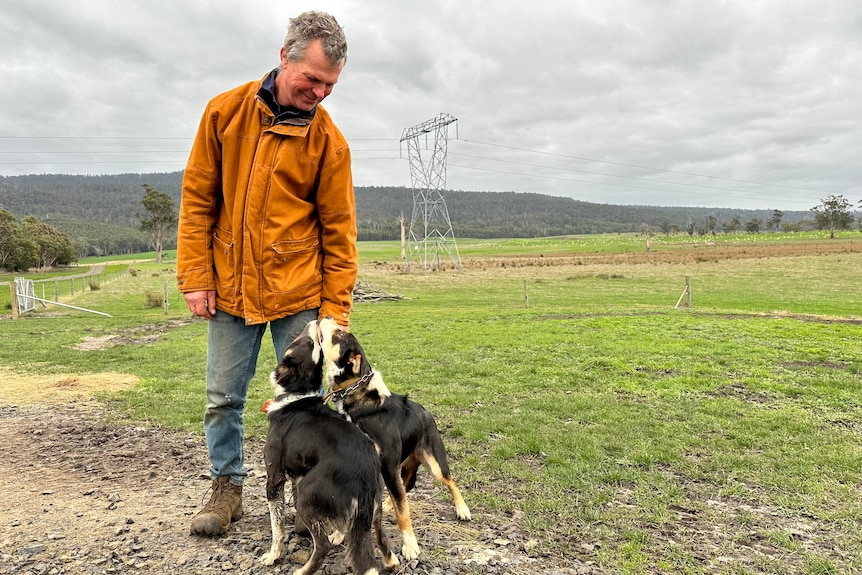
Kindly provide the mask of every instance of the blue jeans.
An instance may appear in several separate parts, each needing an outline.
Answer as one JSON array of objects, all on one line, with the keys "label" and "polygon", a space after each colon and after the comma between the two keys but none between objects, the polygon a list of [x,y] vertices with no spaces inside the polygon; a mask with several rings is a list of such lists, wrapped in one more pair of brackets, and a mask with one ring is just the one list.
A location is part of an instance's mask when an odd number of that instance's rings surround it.
[{"label": "blue jeans", "polygon": [[[211,465],[210,472],[212,478],[229,476],[232,484],[241,485],[247,474],[244,468],[244,441],[243,414],[250,382],[254,375],[261,345],[267,324],[246,325],[244,319],[219,310],[209,322],[206,374],[207,403],[204,418],[204,427]],[[285,349],[301,332],[307,323],[317,318],[318,309],[305,311],[270,322],[269,326],[276,355],[274,368],[283,355]]]}]

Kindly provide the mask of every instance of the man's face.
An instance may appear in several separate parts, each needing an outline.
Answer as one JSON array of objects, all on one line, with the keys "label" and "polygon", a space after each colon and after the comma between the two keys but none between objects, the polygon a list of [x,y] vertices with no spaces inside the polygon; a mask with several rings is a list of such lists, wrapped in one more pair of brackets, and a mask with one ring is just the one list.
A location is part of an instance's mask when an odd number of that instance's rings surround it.
[{"label": "man's face", "polygon": [[326,97],[330,94],[341,73],[344,64],[333,65],[324,54],[321,41],[317,39],[311,42],[306,50],[305,57],[302,61],[292,62],[287,59],[284,48],[281,49],[282,69],[276,79],[276,97],[279,104],[283,106],[292,106],[303,111],[310,111]]}]

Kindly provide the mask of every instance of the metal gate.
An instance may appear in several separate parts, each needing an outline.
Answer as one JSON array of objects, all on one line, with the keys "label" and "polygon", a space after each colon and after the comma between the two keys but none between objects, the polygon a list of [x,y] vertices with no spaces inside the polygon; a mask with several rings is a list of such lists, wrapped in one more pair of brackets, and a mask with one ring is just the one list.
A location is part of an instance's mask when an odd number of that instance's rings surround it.
[{"label": "metal gate", "polygon": [[21,314],[31,311],[35,308],[36,301],[33,280],[29,280],[21,277],[14,278],[17,299],[18,313]]}]

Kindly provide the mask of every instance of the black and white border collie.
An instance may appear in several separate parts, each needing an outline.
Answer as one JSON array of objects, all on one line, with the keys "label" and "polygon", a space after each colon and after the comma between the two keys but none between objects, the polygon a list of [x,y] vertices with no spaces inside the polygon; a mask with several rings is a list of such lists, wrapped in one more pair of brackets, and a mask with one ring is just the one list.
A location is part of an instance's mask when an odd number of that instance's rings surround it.
[{"label": "black and white border collie", "polygon": [[353,334],[342,330],[331,317],[319,321],[325,362],[328,396],[340,412],[344,414],[374,441],[379,451],[382,475],[390,496],[388,502],[392,505],[402,537],[402,555],[409,561],[419,556],[420,550],[412,527],[406,493],[415,486],[417,468],[422,464],[441,482],[447,487],[452,496],[457,518],[465,522],[471,519],[470,511],[450,473],[446,451],[433,415],[421,405],[405,396],[393,393],[386,386],[380,373],[372,369],[363,349]]},{"label": "black and white border collie", "polygon": [[323,367],[318,321],[308,323],[301,334],[291,343],[270,378],[275,390],[275,399],[267,406],[268,428],[264,451],[267,476],[266,493],[273,537],[270,551],[260,558],[261,563],[272,566],[284,553],[285,529],[284,487],[288,478],[295,483],[295,512],[309,530],[314,546],[310,559],[295,574],[310,575],[319,569],[331,546],[344,539],[354,574],[377,575],[371,532],[372,525],[376,532],[376,541],[386,568],[399,564],[382,527],[380,469],[380,460],[374,444],[361,430],[326,405],[320,393]]}]

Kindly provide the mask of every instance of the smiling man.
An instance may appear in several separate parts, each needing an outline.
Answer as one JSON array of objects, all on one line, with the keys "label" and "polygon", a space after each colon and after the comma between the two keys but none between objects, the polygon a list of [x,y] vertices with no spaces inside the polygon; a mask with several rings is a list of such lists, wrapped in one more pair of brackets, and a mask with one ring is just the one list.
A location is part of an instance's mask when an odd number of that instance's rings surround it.
[{"label": "smiling man", "polygon": [[178,237],[177,282],[192,315],[208,320],[204,428],[210,457],[211,498],[191,522],[191,534],[222,535],[242,514],[242,485],[245,477],[243,415],[249,383],[253,376],[264,333],[269,325],[278,363],[288,345],[311,319],[332,316],[347,329],[357,268],[355,203],[348,144],[321,104],[337,82],[347,58],[347,44],[342,28],[331,15],[311,10],[291,19],[280,55],[280,65],[260,79],[213,97],[203,114],[183,177]]}]

